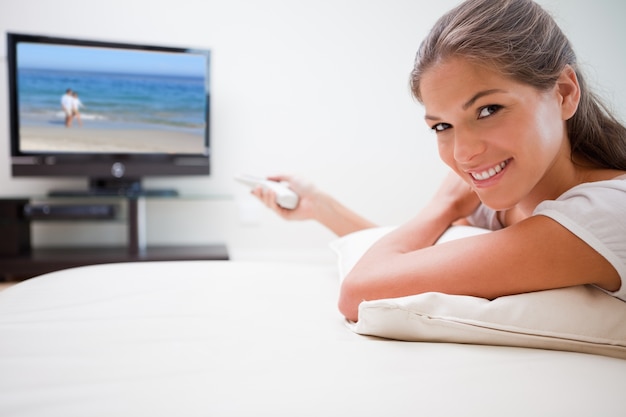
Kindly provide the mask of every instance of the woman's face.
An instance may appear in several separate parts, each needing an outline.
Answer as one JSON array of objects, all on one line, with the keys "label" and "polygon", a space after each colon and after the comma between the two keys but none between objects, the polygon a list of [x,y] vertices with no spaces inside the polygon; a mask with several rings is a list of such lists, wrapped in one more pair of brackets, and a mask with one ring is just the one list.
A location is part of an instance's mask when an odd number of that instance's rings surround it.
[{"label": "woman's face", "polygon": [[427,124],[436,132],[440,157],[477,192],[484,204],[497,210],[510,208],[524,201],[557,197],[561,193],[555,185],[567,180],[568,170],[571,166],[569,144],[567,138],[564,113],[562,108],[563,98],[557,86],[547,91],[540,91],[535,88],[504,77],[495,71],[460,58],[450,58],[427,70],[420,81],[421,98],[425,107],[425,117]]}]

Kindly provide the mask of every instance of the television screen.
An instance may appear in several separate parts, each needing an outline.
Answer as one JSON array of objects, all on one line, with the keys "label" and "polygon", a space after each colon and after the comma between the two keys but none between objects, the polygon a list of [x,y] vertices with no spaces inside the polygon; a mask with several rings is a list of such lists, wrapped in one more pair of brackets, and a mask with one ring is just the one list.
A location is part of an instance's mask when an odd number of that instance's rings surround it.
[{"label": "television screen", "polygon": [[11,151],[14,175],[87,175],[91,177],[122,177],[128,175],[136,179],[146,175],[183,175],[208,174],[210,95],[210,54],[208,50],[200,50],[12,34],[8,34],[8,51],[11,122]]}]

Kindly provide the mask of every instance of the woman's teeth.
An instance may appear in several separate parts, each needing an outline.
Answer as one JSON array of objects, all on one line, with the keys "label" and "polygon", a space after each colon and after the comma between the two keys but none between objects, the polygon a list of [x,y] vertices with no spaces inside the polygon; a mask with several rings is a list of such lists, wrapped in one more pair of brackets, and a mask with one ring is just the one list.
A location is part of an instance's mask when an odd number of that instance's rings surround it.
[{"label": "woman's teeth", "polygon": [[507,161],[504,161],[499,164],[482,172],[478,173],[473,173],[475,172],[470,173],[473,178],[480,181],[489,179],[497,174],[502,171],[507,164]]}]

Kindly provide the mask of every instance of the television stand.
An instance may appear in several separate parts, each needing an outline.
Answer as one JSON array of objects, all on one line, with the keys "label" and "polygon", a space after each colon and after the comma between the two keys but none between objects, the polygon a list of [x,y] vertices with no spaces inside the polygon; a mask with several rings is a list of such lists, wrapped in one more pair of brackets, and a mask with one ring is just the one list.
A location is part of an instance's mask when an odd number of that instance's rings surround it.
[{"label": "television stand", "polygon": [[178,196],[178,191],[174,189],[143,189],[140,179],[106,179],[90,178],[87,190],[53,190],[48,193],[49,197],[126,197],[130,198],[149,197],[174,197]]},{"label": "television stand", "polygon": [[[96,264],[126,262],[154,261],[203,260],[229,260],[227,247],[223,244],[168,246],[147,246],[145,240],[145,197],[116,196],[108,198],[125,199],[127,208],[126,222],[128,235],[126,245],[113,247],[102,246],[84,247],[53,247],[47,248],[31,247],[30,231],[32,222],[39,221],[38,217],[28,217],[23,208],[38,198],[0,198],[0,232],[5,238],[0,244],[0,281],[13,281],[22,280],[53,271],[75,267]],[[73,202],[68,203],[66,199],[62,199],[60,204],[72,206]],[[68,221],[67,218],[52,219],[50,221]],[[50,198],[46,204],[55,204],[54,198]],[[82,204],[80,197],[75,204]]]},{"label": "television stand", "polygon": [[125,197],[129,198],[150,197],[175,197],[179,195],[178,191],[174,189],[141,189],[140,191],[120,189],[117,190],[113,189],[89,189],[85,190],[51,190],[47,195],[51,197]]}]

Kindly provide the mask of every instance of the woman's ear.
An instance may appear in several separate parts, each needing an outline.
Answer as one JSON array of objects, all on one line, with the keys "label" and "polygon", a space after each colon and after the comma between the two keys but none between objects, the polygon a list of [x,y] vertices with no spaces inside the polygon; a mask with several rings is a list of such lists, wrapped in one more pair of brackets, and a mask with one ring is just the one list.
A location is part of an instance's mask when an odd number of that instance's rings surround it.
[{"label": "woman's ear", "polygon": [[561,111],[563,120],[569,120],[576,112],[580,99],[580,87],[575,70],[570,65],[566,65],[556,82],[557,92],[561,98]]}]

